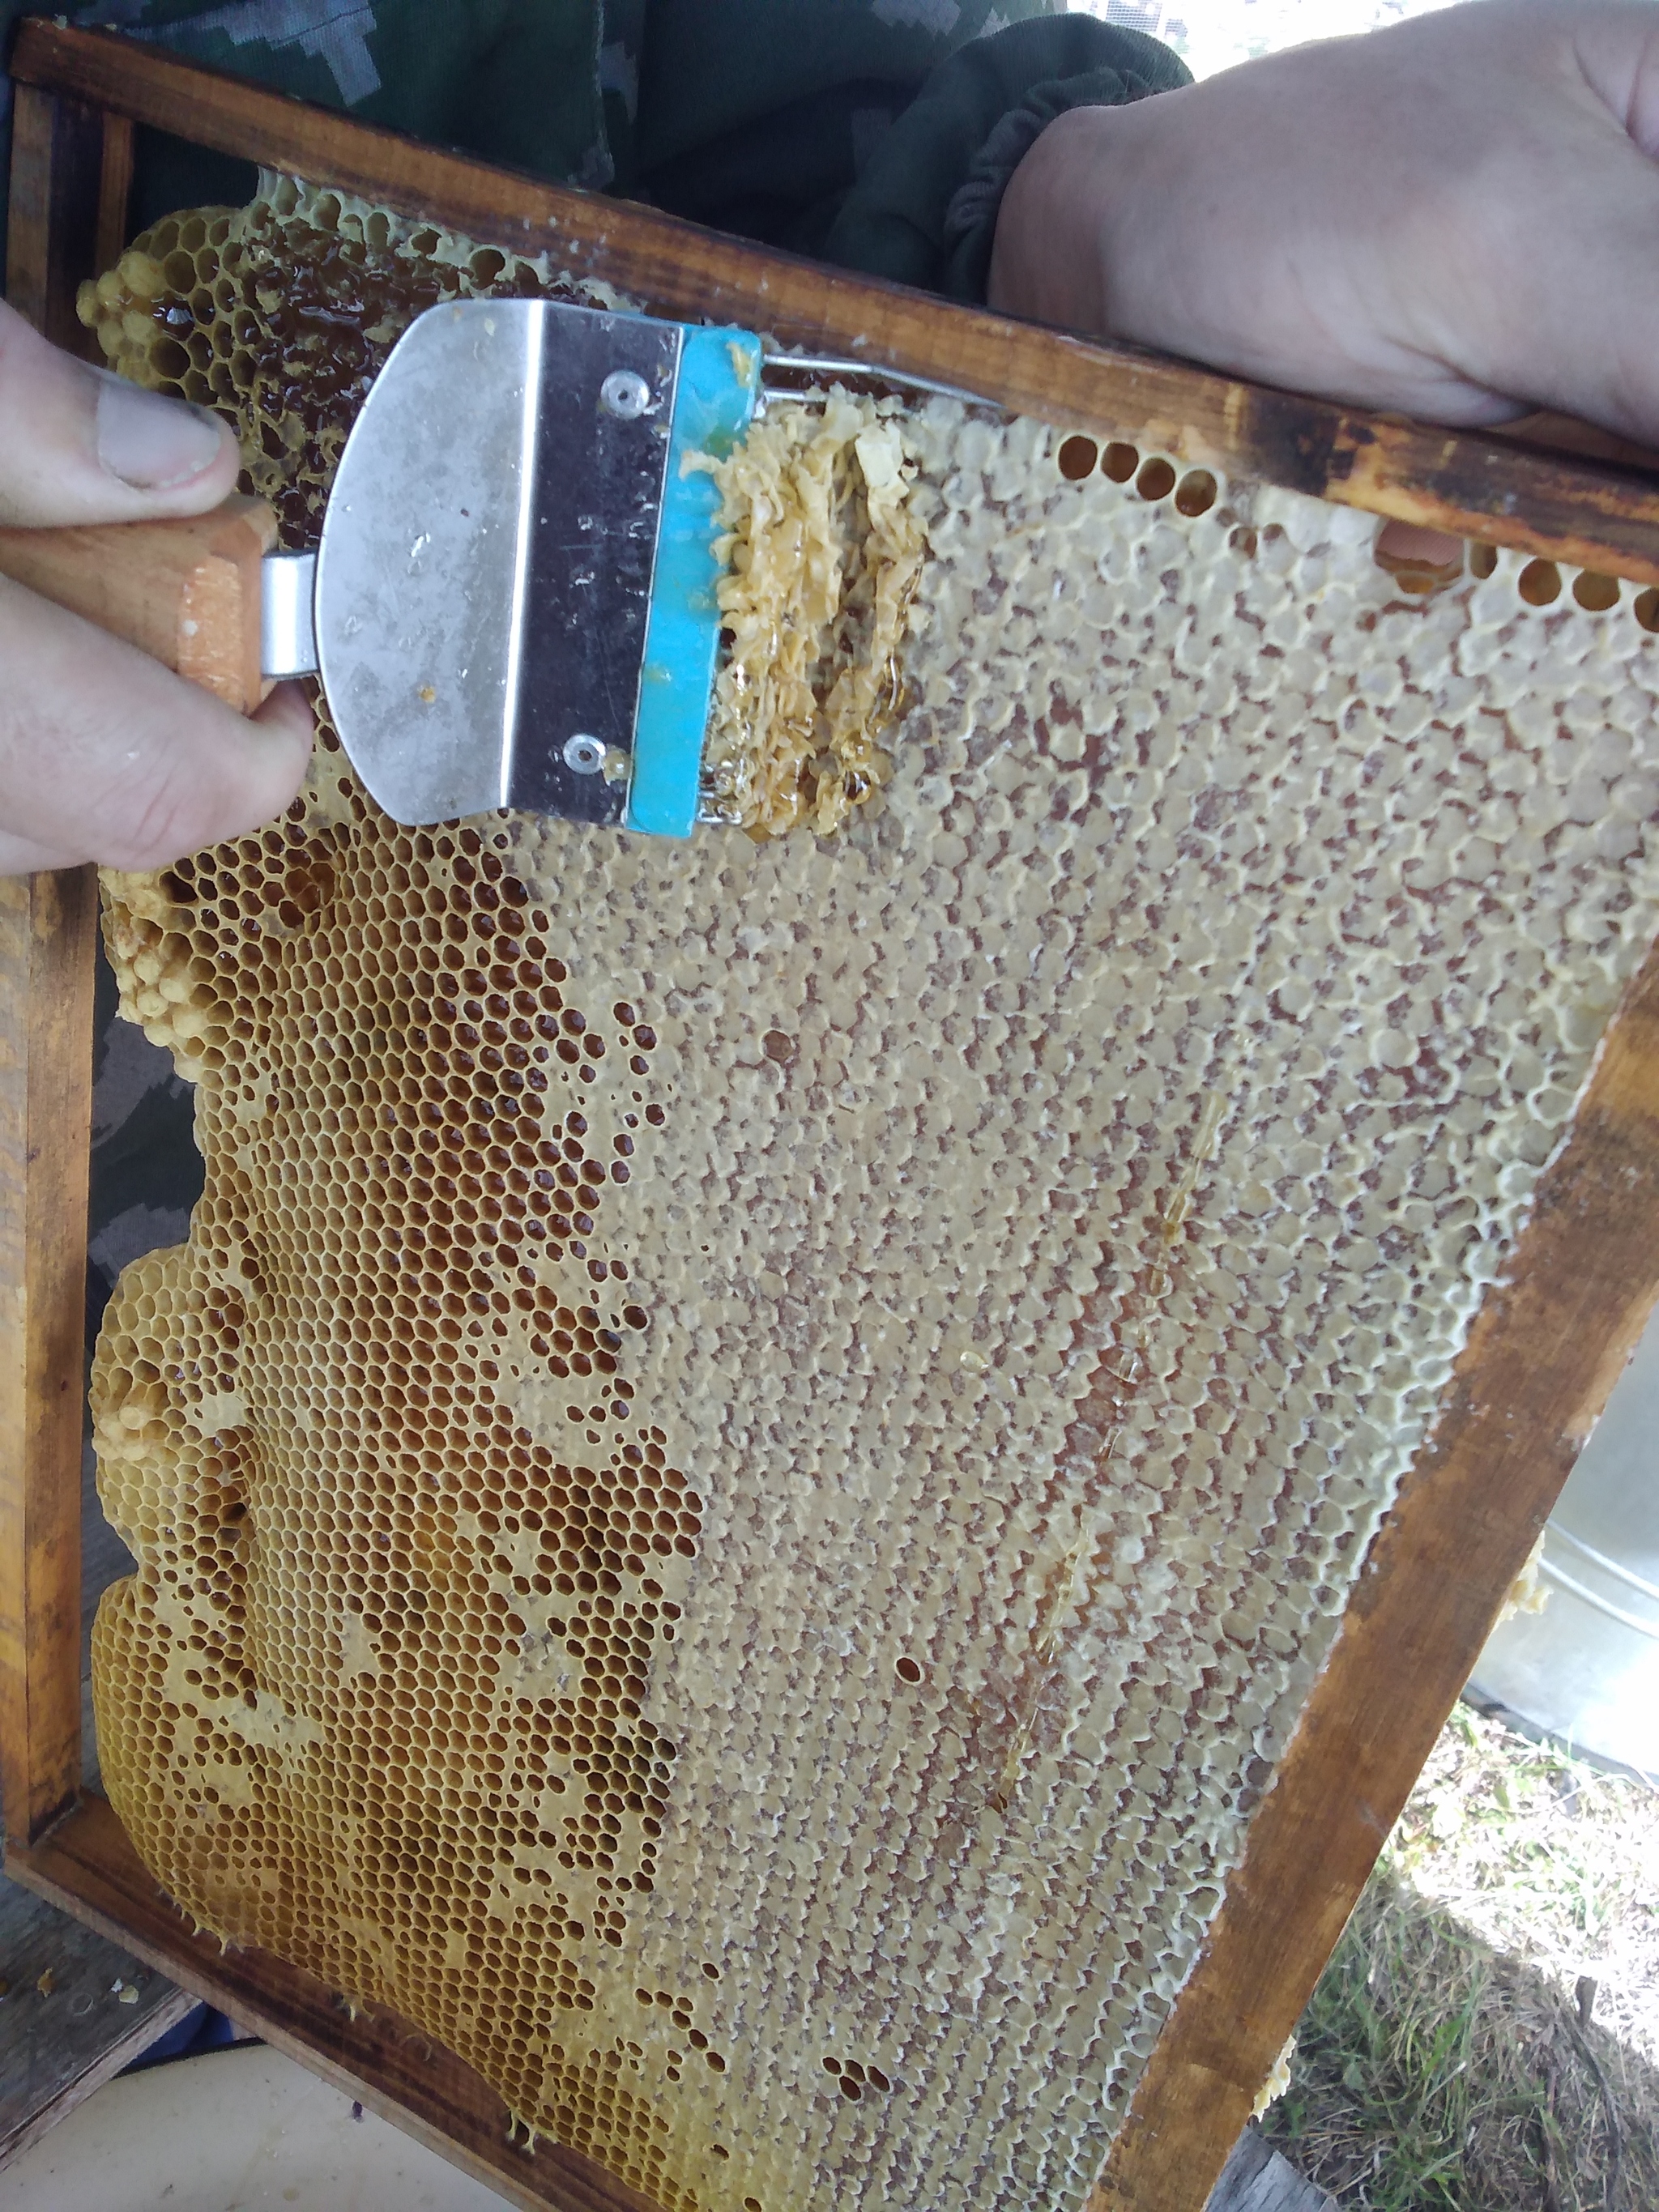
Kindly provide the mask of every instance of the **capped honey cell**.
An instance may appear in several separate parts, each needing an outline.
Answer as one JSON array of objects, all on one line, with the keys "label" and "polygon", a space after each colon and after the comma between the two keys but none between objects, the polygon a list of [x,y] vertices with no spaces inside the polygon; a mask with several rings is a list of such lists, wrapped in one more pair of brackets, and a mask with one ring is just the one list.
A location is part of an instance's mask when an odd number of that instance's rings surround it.
[{"label": "capped honey cell", "polygon": [[[682,843],[502,813],[410,831],[376,811],[324,723],[305,787],[283,820],[149,875],[105,875],[106,932],[125,1010],[194,1082],[206,1185],[186,1243],[131,1266],[111,1300],[93,1376],[100,1497],[138,1564],[100,1607],[93,1682],[106,1784],[146,1865],[195,1922],[304,1966],[356,2006],[391,2007],[499,2091],[519,2139],[568,2144],[672,2212],[1080,2206],[1206,1931],[1389,1504],[1566,1128],[1607,1017],[1659,926],[1653,610],[1640,595],[1480,548],[1419,593],[1378,562],[1374,521],[1143,450],[942,400],[825,407],[734,458],[723,487],[733,541],[792,483],[857,589],[848,629],[814,614],[789,679],[810,722],[775,793],[787,836],[708,823]],[[420,303],[487,288],[600,299],[552,265],[270,179],[251,210],[172,217],[88,290],[83,307],[121,370],[227,409],[292,541],[304,539],[368,377]],[[897,643],[873,789],[841,811],[822,672],[872,671],[875,636]],[[760,672],[757,583],[731,629],[723,713]],[[872,484],[904,494],[872,562]],[[760,580],[780,621],[799,605],[781,565]]]}]

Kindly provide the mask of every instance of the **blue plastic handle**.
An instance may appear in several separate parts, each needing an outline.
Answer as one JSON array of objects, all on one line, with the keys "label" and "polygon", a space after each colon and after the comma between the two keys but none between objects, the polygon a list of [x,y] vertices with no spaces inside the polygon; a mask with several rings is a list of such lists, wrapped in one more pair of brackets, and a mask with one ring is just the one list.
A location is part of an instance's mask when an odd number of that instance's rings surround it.
[{"label": "blue plastic handle", "polygon": [[759,389],[762,351],[758,338],[744,330],[685,325],[673,415],[635,738],[626,828],[658,835],[686,837],[696,821],[702,761],[720,627],[716,591],[722,574],[713,550],[720,492],[708,473],[684,469],[689,453],[727,453],[750,427]]}]

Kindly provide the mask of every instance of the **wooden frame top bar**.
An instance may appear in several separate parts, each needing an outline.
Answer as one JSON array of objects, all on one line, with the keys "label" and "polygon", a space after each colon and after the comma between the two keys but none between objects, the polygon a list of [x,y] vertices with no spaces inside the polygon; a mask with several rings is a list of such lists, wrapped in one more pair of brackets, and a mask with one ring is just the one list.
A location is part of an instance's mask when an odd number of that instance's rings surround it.
[{"label": "wooden frame top bar", "polygon": [[763,249],[641,206],[501,170],[187,63],[112,33],[78,31],[33,16],[20,27],[10,65],[14,77],[207,147],[532,253],[546,248],[572,270],[623,283],[652,310],[687,318],[752,322],[763,301],[767,331],[782,341],[959,384],[1010,410],[1100,436],[1146,443],[1182,459],[1376,513],[1649,584],[1659,584],[1659,479],[1572,455],[1533,452],[1500,437],[1445,430],[1285,393],[1152,355],[1095,343]]}]

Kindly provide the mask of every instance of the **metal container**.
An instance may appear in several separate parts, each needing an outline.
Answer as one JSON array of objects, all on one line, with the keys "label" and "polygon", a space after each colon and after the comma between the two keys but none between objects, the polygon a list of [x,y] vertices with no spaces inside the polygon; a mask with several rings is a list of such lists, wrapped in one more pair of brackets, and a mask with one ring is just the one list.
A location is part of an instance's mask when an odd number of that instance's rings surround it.
[{"label": "metal container", "polygon": [[1549,1601],[1540,1613],[1519,1613],[1493,1631],[1469,1685],[1477,1698],[1500,1703],[1544,1731],[1597,1757],[1659,1778],[1659,1318],[1652,1318],[1567,1483],[1547,1529],[1540,1568]]}]

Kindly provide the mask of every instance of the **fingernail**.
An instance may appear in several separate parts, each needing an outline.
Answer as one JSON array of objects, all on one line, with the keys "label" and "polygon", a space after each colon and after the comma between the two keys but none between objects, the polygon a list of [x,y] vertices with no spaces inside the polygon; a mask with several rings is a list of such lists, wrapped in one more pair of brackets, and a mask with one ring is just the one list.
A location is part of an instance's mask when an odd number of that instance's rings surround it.
[{"label": "fingernail", "polygon": [[105,470],[125,484],[137,489],[161,490],[180,483],[198,474],[214,460],[220,450],[221,436],[216,420],[202,410],[135,386],[107,372],[100,372],[96,415],[98,456]]}]

